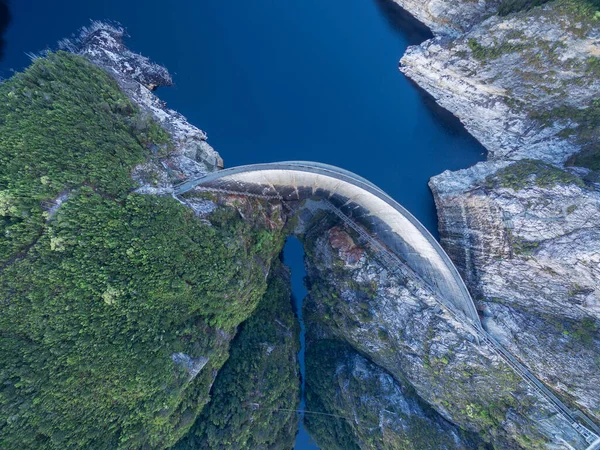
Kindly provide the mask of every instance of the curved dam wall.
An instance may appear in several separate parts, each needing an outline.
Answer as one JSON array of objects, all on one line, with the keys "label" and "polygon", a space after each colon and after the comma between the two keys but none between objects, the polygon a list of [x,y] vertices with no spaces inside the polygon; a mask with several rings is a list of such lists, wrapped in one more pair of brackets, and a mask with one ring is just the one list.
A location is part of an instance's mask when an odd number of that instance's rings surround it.
[{"label": "curved dam wall", "polygon": [[472,299],[455,266],[439,244],[420,222],[387,194],[366,179],[340,168],[319,163],[293,161],[287,162],[241,166],[212,173],[204,177],[185,182],[175,188],[174,193],[181,194],[193,190],[196,186],[207,189],[217,189],[238,193],[277,197],[283,200],[296,201],[311,198],[326,199],[348,217],[366,229],[398,257],[438,295],[443,303],[462,314],[476,328],[481,329],[480,321]]}]

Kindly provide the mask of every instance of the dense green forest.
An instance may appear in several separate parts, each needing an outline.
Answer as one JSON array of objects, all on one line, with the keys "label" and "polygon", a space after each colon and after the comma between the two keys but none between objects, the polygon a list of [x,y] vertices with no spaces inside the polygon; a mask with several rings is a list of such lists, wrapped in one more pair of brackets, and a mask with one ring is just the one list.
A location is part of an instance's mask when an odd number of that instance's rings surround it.
[{"label": "dense green forest", "polygon": [[[31,68],[0,85],[0,303],[0,449],[107,449],[164,448],[174,444],[186,433],[208,400],[215,372],[224,364],[236,327],[250,316],[266,289],[265,273],[283,245],[282,231],[266,218],[266,208],[250,208],[256,214],[242,218],[235,207],[219,207],[206,223],[172,198],[136,195],[130,175],[133,165],[169,152],[168,138],[160,128],[136,109],[107,74],[80,57],[60,52],[34,62]],[[178,351],[192,358],[208,358],[208,364],[194,377],[172,358]],[[57,209],[50,207],[61,193],[68,199]]]},{"label": "dense green forest", "polygon": [[42,232],[46,218],[42,207],[44,201],[49,201],[70,189],[87,185],[107,196],[122,198],[134,187],[129,173],[133,165],[167,149],[168,136],[152,121],[144,118],[121,92],[114,80],[82,58],[62,52],[36,61],[29,69],[0,85],[0,222],[3,238],[0,242],[0,264],[4,264],[33,244]]},{"label": "dense green forest", "polygon": [[249,449],[260,449],[281,450],[293,448],[298,421],[296,414],[288,410],[298,409],[300,382],[296,355],[299,350],[298,323],[292,310],[289,275],[284,267],[279,262],[272,272],[267,291],[253,316],[242,325],[241,331],[232,343],[230,357],[218,375],[212,390],[212,400],[200,416],[188,437],[175,446],[174,450],[227,449],[234,450]]}]

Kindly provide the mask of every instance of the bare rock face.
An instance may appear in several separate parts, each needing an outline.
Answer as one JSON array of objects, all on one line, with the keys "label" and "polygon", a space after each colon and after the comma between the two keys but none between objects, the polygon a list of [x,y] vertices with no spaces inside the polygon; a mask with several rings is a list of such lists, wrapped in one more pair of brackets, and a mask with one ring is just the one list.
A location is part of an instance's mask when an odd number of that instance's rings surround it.
[{"label": "bare rock face", "polygon": [[159,87],[172,85],[172,79],[166,68],[152,62],[147,58],[129,50],[123,43],[125,32],[122,27],[102,22],[92,22],[90,26],[81,29],[77,38],[62,40],[59,44],[60,48],[85,57],[95,64],[104,69],[114,77],[123,91],[141,110],[145,112],[161,125],[170,136],[172,145],[168,155],[157,162],[147,163],[135,169],[133,175],[135,180],[142,185],[138,192],[154,194],[165,194],[172,192],[172,185],[190,178],[196,178],[223,167],[223,161],[217,152],[206,142],[207,138],[206,133],[190,124],[184,116],[166,106],[152,91]]},{"label": "bare rock face", "polygon": [[[447,172],[432,179],[430,183],[437,204],[442,242],[464,277],[484,317],[483,326],[532,369],[536,375],[586,412],[600,419],[600,336],[598,332],[600,319],[600,192],[573,174],[539,161],[522,160],[495,171],[483,179],[472,176],[473,168],[453,173]],[[461,186],[455,179],[469,180]],[[495,164],[480,163],[479,168]]]},{"label": "bare rock face", "polygon": [[439,0],[392,0],[432,30],[435,35],[443,35],[456,36],[468,30],[474,25],[480,22],[487,14],[495,12],[500,2],[499,0],[453,0],[449,1]]},{"label": "bare rock face", "polygon": [[440,306],[433,294],[422,286],[407,284],[388,271],[371,252],[363,248],[364,256],[360,261],[349,263],[327,237],[327,227],[337,226],[320,218],[314,229],[306,228],[305,240],[309,291],[305,315],[309,348],[316,340],[329,339],[345,342],[369,360],[392,375],[395,380],[413,387],[418,397],[435,409],[440,416],[463,429],[478,434],[497,449],[534,448],[575,449],[585,447],[586,443],[571,427],[569,423],[556,414],[550,405],[515,374],[489,345],[478,340],[475,333]]},{"label": "bare rock face", "polygon": [[438,175],[430,180],[438,212],[441,242],[460,271],[482,314],[484,327],[567,402],[600,421],[600,219],[600,191],[593,165],[565,168],[583,161],[577,156],[598,145],[598,122],[595,118],[600,90],[600,25],[597,12],[586,3],[578,0],[558,0],[530,10],[511,14],[505,17],[492,16],[460,36],[438,37],[408,49],[401,62],[401,70],[432,95],[443,106],[459,118],[465,126],[489,151],[489,160],[468,169]]},{"label": "bare rock face", "polygon": [[[446,172],[432,179],[430,184],[438,205],[442,243],[478,298],[507,302],[540,314],[551,314],[575,319],[589,316],[600,317],[600,196],[600,192],[575,175],[539,161],[521,160],[478,180],[470,176],[474,168],[456,172]],[[466,179],[472,184],[457,185],[456,179]],[[490,163],[480,163],[477,168],[490,167]]]},{"label": "bare rock face", "polygon": [[356,246],[350,235],[340,228],[336,227],[329,230],[329,241],[332,247],[337,250],[341,258],[348,264],[354,264],[360,261],[364,254],[363,250]]},{"label": "bare rock face", "polygon": [[188,377],[188,381],[192,381],[200,372],[209,361],[209,358],[201,356],[197,358],[194,358],[182,352],[171,354],[171,358],[174,363],[182,368],[186,372]]},{"label": "bare rock face", "polygon": [[92,22],[91,26],[82,28],[79,33],[79,37],[73,40],[65,39],[58,44],[60,48],[86,57],[104,68],[111,68],[114,72],[132,79],[152,90],[162,86],[172,86],[172,79],[166,68],[152,62],[147,58],[131,51],[122,43],[125,32],[123,28],[100,22]]},{"label": "bare rock face", "polygon": [[600,414],[600,377],[599,373],[600,357],[600,337],[597,323],[591,319],[572,320],[564,319],[559,316],[539,315],[498,303],[489,303],[485,305],[484,318],[484,326],[497,337],[508,350],[522,361],[526,361],[529,366],[547,385],[552,387],[565,398],[569,399],[590,416],[598,418]]},{"label": "bare rock face", "polygon": [[600,27],[592,8],[577,0],[559,0],[526,12],[517,13],[504,17],[491,17],[454,40],[442,36],[409,48],[401,61],[401,70],[435,98],[437,102],[460,119],[468,131],[487,148],[491,159],[539,159],[561,165],[570,155],[581,150],[581,137],[589,126],[584,124],[583,110],[592,106],[600,93]]}]

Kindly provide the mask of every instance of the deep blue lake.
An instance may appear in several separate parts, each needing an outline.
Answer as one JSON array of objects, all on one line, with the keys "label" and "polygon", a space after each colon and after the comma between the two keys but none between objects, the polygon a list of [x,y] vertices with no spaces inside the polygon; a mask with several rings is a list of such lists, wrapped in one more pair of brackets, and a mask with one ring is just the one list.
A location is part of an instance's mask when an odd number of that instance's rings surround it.
[{"label": "deep blue lake", "polygon": [[[132,37],[127,41],[131,48],[166,66],[174,76],[175,87],[159,90],[158,95],[208,133],[210,142],[225,160],[226,166],[284,160],[313,160],[337,165],[362,175],[388,192],[409,210],[437,237],[437,228],[433,200],[427,185],[428,178],[445,170],[467,167],[484,158],[484,150],[453,117],[439,108],[397,70],[398,62],[408,45],[418,43],[430,37],[428,31],[411,20],[388,0],[255,0],[251,1],[181,0],[171,3],[155,0],[57,0],[53,2],[38,0],[12,0],[13,23],[8,33],[5,59],[0,64],[0,73],[7,78],[11,68],[21,70],[30,63],[24,52],[41,50],[68,36],[91,19],[108,19],[122,22]],[[302,248],[293,242],[286,247],[286,259],[293,268],[295,297],[302,299]],[[299,443],[296,448],[310,448]]]},{"label": "deep blue lake", "polygon": [[406,207],[432,231],[436,233],[435,213],[427,182],[430,177],[445,170],[466,167],[483,158],[484,149],[450,116],[428,102],[420,91],[397,70],[398,62],[407,46],[430,37],[428,32],[398,14],[399,9],[389,0],[256,0],[250,1],[180,0],[171,4],[156,0],[57,0],[53,2],[38,0],[12,0],[12,10],[14,18],[7,35],[6,56],[0,65],[1,75],[10,76],[9,68],[20,70],[30,63],[25,53],[50,47],[93,19],[112,19],[120,22],[129,30],[129,47],[165,65],[173,73],[176,87],[159,90],[158,95],[208,133],[210,142],[221,154],[227,166],[251,163],[298,159],[330,163],[358,173],[381,187]]}]

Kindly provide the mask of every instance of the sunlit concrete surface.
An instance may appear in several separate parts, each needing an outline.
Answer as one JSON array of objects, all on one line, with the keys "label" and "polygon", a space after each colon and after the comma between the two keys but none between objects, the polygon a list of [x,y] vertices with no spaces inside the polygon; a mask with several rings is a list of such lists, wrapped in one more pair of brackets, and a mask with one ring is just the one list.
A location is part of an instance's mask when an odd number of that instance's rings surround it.
[{"label": "sunlit concrete surface", "polygon": [[481,327],[478,315],[470,295],[453,263],[438,243],[420,222],[387,194],[370,182],[348,171],[332,166],[318,163],[293,161],[289,162],[249,165],[219,171],[202,178],[189,181],[178,186],[174,193],[180,194],[190,191],[197,186],[235,192],[274,197],[289,201],[317,198],[327,199],[347,216],[366,228],[373,235],[399,257],[450,306],[461,313],[477,328]]}]

